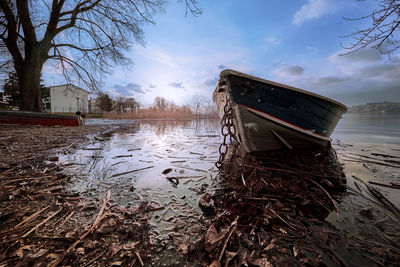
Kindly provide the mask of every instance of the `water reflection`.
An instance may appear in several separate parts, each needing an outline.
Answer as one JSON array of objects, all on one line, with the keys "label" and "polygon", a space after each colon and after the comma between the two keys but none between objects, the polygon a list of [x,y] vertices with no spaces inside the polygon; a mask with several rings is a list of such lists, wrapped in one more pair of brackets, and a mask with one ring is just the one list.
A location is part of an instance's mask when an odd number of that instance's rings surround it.
[{"label": "water reflection", "polygon": [[172,216],[185,217],[187,221],[194,220],[201,213],[197,204],[201,192],[210,191],[211,177],[215,176],[217,172],[214,164],[218,158],[217,150],[221,140],[219,133],[219,120],[185,120],[179,121],[160,120],[156,121],[132,121],[100,136],[89,145],[77,151],[71,155],[60,155],[60,160],[66,164],[73,164],[66,170],[76,178],[70,189],[95,197],[102,197],[110,188],[113,202],[123,205],[134,205],[135,197],[144,201],[152,202],[165,208],[161,211],[155,212],[152,221],[158,227],[154,228],[160,232],[160,236],[172,224],[167,221]]},{"label": "water reflection", "polygon": [[[111,202],[128,206],[137,204],[142,200],[165,208],[154,213],[151,220],[155,230],[154,239],[167,240],[176,232],[173,224],[183,220],[191,227],[199,226],[199,217],[202,213],[198,206],[198,201],[202,193],[217,190],[211,187],[211,177],[215,177],[218,173],[214,165],[219,156],[218,147],[222,140],[219,120],[198,120],[190,121],[151,120],[147,121],[129,121],[102,135],[86,147],[79,150],[72,155],[60,155],[60,160],[67,164],[73,164],[66,170],[76,178],[70,189],[101,198],[109,188],[112,196]],[[265,206],[275,211],[284,211],[286,221],[291,215],[295,219],[307,217],[307,213],[318,213],[321,219],[326,217],[330,209],[325,209],[324,205],[334,205],[325,192],[319,190],[319,185],[314,185],[314,194],[298,173],[299,169],[307,176],[321,176],[321,185],[327,176],[335,174],[335,167],[340,168],[335,155],[330,151],[335,158],[321,156],[323,152],[317,152],[306,158],[297,158],[291,153],[287,159],[270,153],[263,158],[259,154],[252,164],[246,163],[249,167],[234,189],[222,184],[217,185],[227,194],[230,203],[241,214],[255,212],[246,217],[246,220],[255,219],[254,225],[247,223],[253,229],[261,210],[265,212]],[[347,230],[358,233],[364,224],[359,224],[350,229],[358,216],[361,207],[365,207],[364,200],[349,194],[342,196],[338,204],[340,217],[335,213],[326,220],[338,228],[335,233],[341,234]],[[345,117],[333,137],[346,139],[352,136],[359,137],[363,127],[369,128],[367,121],[363,124],[359,117]],[[370,132],[365,131],[367,135],[374,136],[383,127],[388,134],[399,124],[389,126],[391,120],[386,121]],[[356,151],[350,151],[347,146],[336,145],[342,160],[351,153],[367,153],[363,147]],[[258,179],[253,167],[255,161],[261,161],[258,171],[268,175],[263,176],[264,180]],[[286,165],[291,159],[301,166],[294,171]],[[358,175],[349,165],[344,165],[347,176]],[[240,191],[250,194],[245,201],[237,198]],[[316,210],[315,206],[323,197],[329,201]],[[260,195],[267,192],[274,201],[261,199]],[[366,167],[357,161],[356,171]],[[293,175],[292,180],[287,179],[287,173]],[[286,175],[277,176],[277,171],[280,171]],[[390,179],[397,174],[394,171]],[[248,203],[254,204],[249,209]],[[386,151],[382,151],[383,154],[390,154]],[[228,203],[222,203],[229,208]],[[292,206],[297,199],[296,206]],[[231,209],[231,214],[236,213]],[[276,218],[268,214],[272,218]]]},{"label": "water reflection", "polygon": [[400,116],[397,114],[345,114],[341,120],[340,120],[338,125],[332,136],[332,139],[338,139],[343,142],[352,143],[365,143],[388,144],[400,144]]}]

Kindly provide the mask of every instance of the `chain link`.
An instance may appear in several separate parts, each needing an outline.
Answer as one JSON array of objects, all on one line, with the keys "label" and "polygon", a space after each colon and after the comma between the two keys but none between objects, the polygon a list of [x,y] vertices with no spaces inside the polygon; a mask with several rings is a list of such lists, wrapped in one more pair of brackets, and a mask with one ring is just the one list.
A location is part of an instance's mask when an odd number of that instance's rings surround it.
[{"label": "chain link", "polygon": [[[233,123],[233,113],[231,100],[232,99],[228,98],[224,106],[224,114],[221,120],[222,125],[221,129],[221,133],[223,137],[223,141],[219,147],[219,152],[220,154],[219,159],[215,164],[215,165],[218,169],[222,169],[223,162],[228,151],[228,145],[227,141],[229,140],[229,144],[233,146],[233,155],[235,155],[236,154],[239,143],[236,137],[236,128],[234,124]],[[229,139],[227,138],[229,135]]]}]

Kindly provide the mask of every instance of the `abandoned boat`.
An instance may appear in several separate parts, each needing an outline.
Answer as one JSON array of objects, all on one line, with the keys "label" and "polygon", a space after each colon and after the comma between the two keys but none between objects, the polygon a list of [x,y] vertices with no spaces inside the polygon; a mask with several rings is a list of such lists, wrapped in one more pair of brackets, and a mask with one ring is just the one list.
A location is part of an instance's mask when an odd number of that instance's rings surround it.
[{"label": "abandoned boat", "polygon": [[330,136],[342,116],[347,110],[346,106],[336,101],[320,95],[300,89],[252,76],[236,71],[227,69],[221,72],[219,81],[213,94],[213,99],[217,106],[221,119],[228,108],[223,109],[228,101],[232,111],[232,118],[235,129],[235,137],[247,153],[261,151],[288,149],[303,149],[330,145]]},{"label": "abandoned boat", "polygon": [[79,116],[44,113],[38,112],[18,111],[0,110],[0,124],[13,124],[32,125],[55,126],[79,126],[80,120]]}]

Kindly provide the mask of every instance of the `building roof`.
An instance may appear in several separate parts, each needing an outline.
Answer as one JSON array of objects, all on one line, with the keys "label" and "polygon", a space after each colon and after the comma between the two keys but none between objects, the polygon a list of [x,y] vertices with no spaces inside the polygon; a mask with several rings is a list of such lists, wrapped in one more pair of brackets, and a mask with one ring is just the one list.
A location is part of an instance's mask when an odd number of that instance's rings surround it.
[{"label": "building roof", "polygon": [[91,92],[82,88],[80,88],[80,87],[73,84],[63,84],[61,85],[49,86],[50,89],[53,88],[66,86],[69,87],[67,86],[72,86],[80,90],[84,91],[88,93],[92,93]]}]

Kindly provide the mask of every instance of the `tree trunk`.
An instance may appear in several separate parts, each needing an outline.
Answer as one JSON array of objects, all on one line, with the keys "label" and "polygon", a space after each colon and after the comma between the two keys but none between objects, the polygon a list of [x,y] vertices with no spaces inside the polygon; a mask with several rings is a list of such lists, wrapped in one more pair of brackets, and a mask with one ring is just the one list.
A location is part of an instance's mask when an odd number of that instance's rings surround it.
[{"label": "tree trunk", "polygon": [[26,58],[22,72],[20,76],[23,79],[20,81],[21,99],[21,110],[36,111],[40,112],[43,110],[41,98],[40,84],[41,74],[42,65],[40,61],[40,57],[37,55],[33,55],[28,58]]}]

